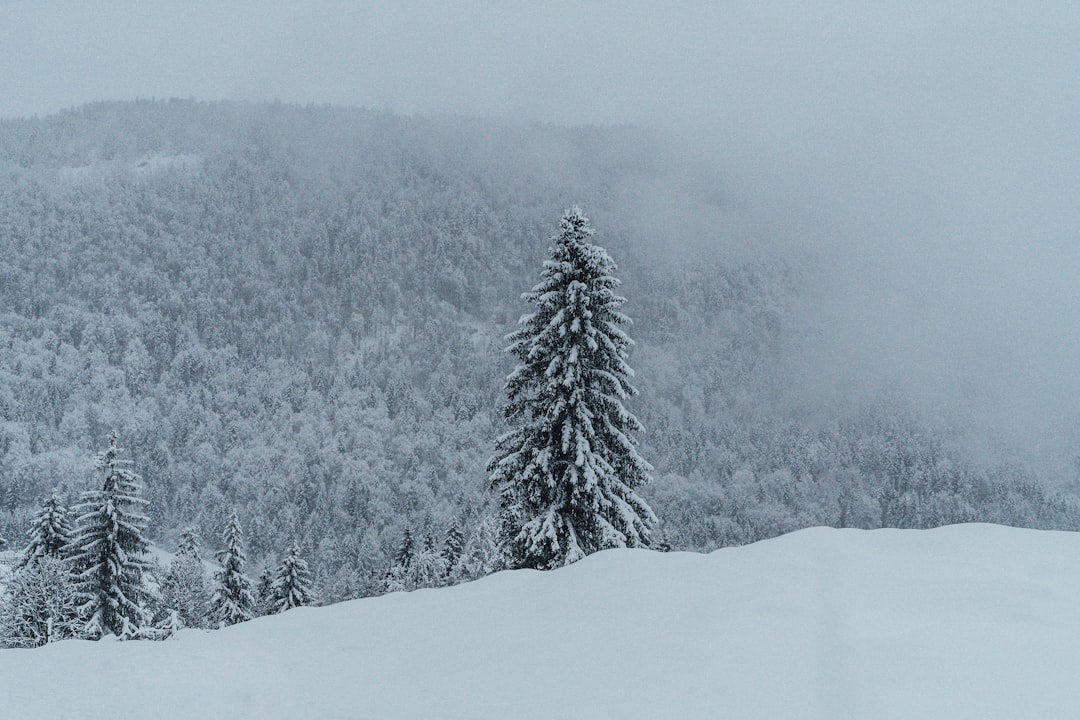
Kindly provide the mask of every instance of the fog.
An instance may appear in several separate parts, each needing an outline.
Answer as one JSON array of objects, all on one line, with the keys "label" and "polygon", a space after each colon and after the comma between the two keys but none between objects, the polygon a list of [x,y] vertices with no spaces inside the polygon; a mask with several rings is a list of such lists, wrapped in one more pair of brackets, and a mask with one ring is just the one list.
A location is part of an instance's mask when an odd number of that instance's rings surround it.
[{"label": "fog", "polygon": [[[1080,5],[1064,2],[1022,6],[1018,3],[827,3],[666,4],[646,2],[489,4],[299,3],[268,10],[257,3],[4,4],[0,9],[0,39],[6,58],[0,69],[0,117],[44,114],[92,100],[174,96],[362,105],[405,113],[494,115],[565,124],[637,124],[661,129],[716,173],[722,202],[748,217],[765,245],[780,244],[795,262],[808,262],[809,290],[794,320],[809,329],[807,341],[791,349],[807,401],[822,403],[892,387],[914,398],[926,411],[1018,443],[1066,475],[1080,438],[1080,289]],[[717,244],[724,244],[727,227],[716,227]]]}]

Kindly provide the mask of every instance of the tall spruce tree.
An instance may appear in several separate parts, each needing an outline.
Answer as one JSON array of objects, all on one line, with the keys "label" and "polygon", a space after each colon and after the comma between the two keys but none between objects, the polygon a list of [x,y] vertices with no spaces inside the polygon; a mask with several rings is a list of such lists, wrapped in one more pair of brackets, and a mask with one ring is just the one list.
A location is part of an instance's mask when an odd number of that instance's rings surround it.
[{"label": "tall spruce tree", "polygon": [[544,263],[541,282],[522,297],[537,309],[520,320],[520,329],[508,336],[509,352],[521,362],[507,378],[505,419],[515,427],[497,440],[496,455],[488,464],[492,487],[500,494],[502,544],[511,567],[548,569],[572,563],[588,554],[607,548],[649,546],[655,515],[634,489],[648,481],[651,467],[638,453],[632,434],[643,429],[622,402],[636,393],[626,355],[633,342],[622,328],[632,322],[619,309],[626,300],[615,293],[621,282],[613,275],[617,267],[604,249],[589,242],[594,232],[583,212],[576,206],[563,214],[560,233],[552,238],[551,258]]},{"label": "tall spruce tree", "polygon": [[17,566],[21,568],[31,564],[44,557],[63,558],[72,539],[73,532],[68,511],[54,494],[43,502],[28,532],[28,544]]},{"label": "tall spruce tree", "polygon": [[253,617],[254,603],[249,579],[245,575],[246,556],[244,551],[243,534],[237,514],[234,509],[223,533],[225,548],[216,555],[221,568],[215,575],[215,588],[211,611],[215,621],[224,625],[232,625],[249,620]]},{"label": "tall spruce tree", "polygon": [[71,545],[71,561],[75,572],[80,615],[86,620],[82,633],[88,637],[97,637],[109,633],[120,636],[132,627],[140,627],[147,618],[146,608],[150,595],[144,583],[143,573],[149,568],[145,556],[149,546],[143,534],[149,521],[141,511],[148,502],[140,497],[140,479],[129,467],[130,463],[119,459],[116,432],[110,435],[109,447],[98,459],[97,468],[103,475],[102,489],[83,493],[76,532]]},{"label": "tall spruce tree", "polygon": [[307,563],[300,556],[300,551],[298,546],[295,542],[289,549],[276,574],[272,588],[269,612],[276,614],[295,607],[311,605],[314,600],[311,577]]}]

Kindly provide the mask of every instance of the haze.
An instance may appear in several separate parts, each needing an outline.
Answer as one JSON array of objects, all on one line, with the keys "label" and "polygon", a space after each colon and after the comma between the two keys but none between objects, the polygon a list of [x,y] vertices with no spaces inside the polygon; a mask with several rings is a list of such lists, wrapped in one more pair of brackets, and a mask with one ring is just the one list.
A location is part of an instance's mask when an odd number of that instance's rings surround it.
[{"label": "haze", "polygon": [[[819,403],[865,389],[899,386],[927,408],[1010,437],[1050,462],[1063,478],[1080,439],[1080,290],[1080,5],[1073,3],[831,3],[808,8],[802,3],[409,3],[306,3],[265,8],[262,3],[12,3],[0,5],[0,117],[51,113],[92,100],[179,97],[330,103],[384,108],[403,113],[494,115],[565,124],[639,124],[663,129],[718,173],[724,202],[750,216],[764,243],[779,239],[793,259],[813,259],[812,290],[795,320],[810,328],[811,341],[795,349],[807,399]],[[726,228],[698,227],[722,246]],[[679,248],[678,238],[657,237],[664,247]]]}]

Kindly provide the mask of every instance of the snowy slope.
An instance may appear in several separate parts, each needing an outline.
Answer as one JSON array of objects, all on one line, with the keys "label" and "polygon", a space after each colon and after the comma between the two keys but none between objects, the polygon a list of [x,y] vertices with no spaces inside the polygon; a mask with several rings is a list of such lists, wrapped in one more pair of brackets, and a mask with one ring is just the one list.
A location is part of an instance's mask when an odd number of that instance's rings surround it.
[{"label": "snowy slope", "polygon": [[503,573],[471,584],[299,610],[211,633],[187,631],[167,643],[66,642],[31,651],[0,651],[0,716],[16,718],[498,718],[1076,718],[1080,709],[1080,535],[967,524],[928,531],[807,530],[758,544],[702,555],[620,551],[603,552],[562,571]]}]

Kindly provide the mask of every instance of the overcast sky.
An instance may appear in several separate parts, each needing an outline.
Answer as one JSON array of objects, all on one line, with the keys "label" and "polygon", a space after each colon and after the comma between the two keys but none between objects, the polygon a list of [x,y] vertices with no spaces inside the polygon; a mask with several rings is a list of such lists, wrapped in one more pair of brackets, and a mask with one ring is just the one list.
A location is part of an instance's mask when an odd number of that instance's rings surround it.
[{"label": "overcast sky", "polygon": [[823,332],[807,381],[828,389],[851,387],[853,376],[900,383],[998,417],[998,423],[1041,442],[1051,426],[1080,441],[1080,2],[1048,2],[614,2],[294,3],[197,2],[53,3],[10,0],[0,4],[0,117],[50,113],[91,100],[180,97],[327,102],[419,113],[493,114],[560,123],[635,123],[671,130],[721,169],[730,191],[768,223],[810,247],[820,245],[834,276],[804,310]]},{"label": "overcast sky", "polygon": [[38,2],[10,0],[0,5],[0,36],[6,60],[0,68],[0,116],[46,113],[90,100],[165,97],[276,99],[385,107],[402,112],[504,113],[557,122],[697,124],[723,118],[734,125],[790,126],[784,116],[795,112],[813,125],[842,109],[864,116],[914,103],[926,104],[1005,101],[1071,86],[1074,101],[1080,11],[1075,3],[971,3],[629,2],[335,2]]}]

